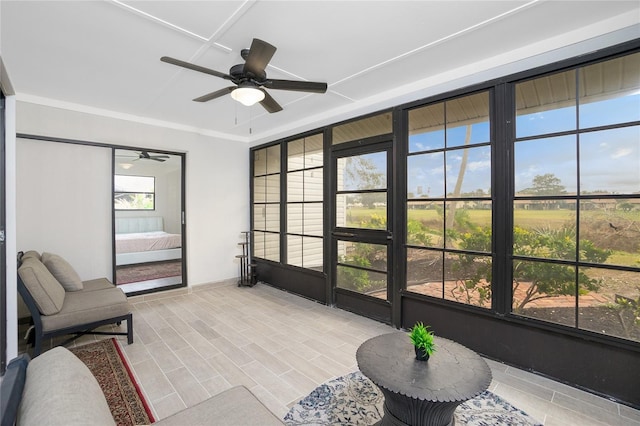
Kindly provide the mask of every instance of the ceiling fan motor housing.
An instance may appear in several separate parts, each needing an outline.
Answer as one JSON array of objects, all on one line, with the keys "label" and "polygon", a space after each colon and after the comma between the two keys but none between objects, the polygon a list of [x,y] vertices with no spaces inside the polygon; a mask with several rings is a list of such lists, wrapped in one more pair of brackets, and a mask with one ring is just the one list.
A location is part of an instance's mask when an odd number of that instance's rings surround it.
[{"label": "ceiling fan motor housing", "polygon": [[250,79],[248,80],[264,81],[266,78],[266,72],[262,71],[259,75],[255,75],[250,72],[245,72],[245,64],[238,64],[231,67],[229,74],[235,79],[239,81],[245,80]]}]

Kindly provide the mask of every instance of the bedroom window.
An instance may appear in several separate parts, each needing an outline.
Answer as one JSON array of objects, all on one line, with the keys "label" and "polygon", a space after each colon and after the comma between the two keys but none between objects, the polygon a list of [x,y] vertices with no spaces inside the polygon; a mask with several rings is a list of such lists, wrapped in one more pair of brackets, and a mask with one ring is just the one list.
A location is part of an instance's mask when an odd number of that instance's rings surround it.
[{"label": "bedroom window", "polygon": [[287,264],[322,271],[323,267],[323,134],[317,134],[312,136],[303,138],[288,142],[287,147]]},{"label": "bedroom window", "polygon": [[114,204],[115,210],[155,210],[155,178],[146,176],[114,175]]}]

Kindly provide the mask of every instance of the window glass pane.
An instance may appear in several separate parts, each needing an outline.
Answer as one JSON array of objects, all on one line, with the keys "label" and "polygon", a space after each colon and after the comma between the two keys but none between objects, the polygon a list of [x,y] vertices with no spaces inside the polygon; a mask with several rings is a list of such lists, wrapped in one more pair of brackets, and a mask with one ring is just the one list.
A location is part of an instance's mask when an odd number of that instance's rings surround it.
[{"label": "window glass pane", "polygon": [[571,70],[516,84],[515,88],[516,94],[516,134],[518,138],[576,129],[576,70]]},{"label": "window glass pane", "polygon": [[541,201],[530,201],[524,205],[514,205],[514,220],[513,251],[515,255],[560,260],[575,260],[576,256],[576,204],[574,200],[545,200]]},{"label": "window glass pane", "polygon": [[266,202],[266,177],[254,177],[254,202]]},{"label": "window glass pane", "polygon": [[444,165],[444,152],[424,154],[409,156],[407,159],[407,184],[408,198],[427,198],[432,197],[439,198],[443,198],[445,194]]},{"label": "window glass pane", "polygon": [[374,116],[362,119],[334,127],[332,130],[333,135],[332,140],[333,145],[379,135],[388,134],[392,132],[392,116],[391,111]]},{"label": "window glass pane", "polygon": [[447,188],[446,191],[448,197],[472,197],[481,196],[490,197],[491,191],[491,149],[489,145],[484,147],[466,148],[459,150],[446,151]]},{"label": "window glass pane", "polygon": [[579,268],[579,284],[580,288],[578,304],[579,316],[578,327],[584,329],[640,342],[640,283],[640,272],[619,271],[597,268]]},{"label": "window glass pane", "polygon": [[323,165],[323,134],[317,134],[304,139],[305,151],[305,168],[319,167]]},{"label": "window glass pane", "polygon": [[491,308],[491,257],[487,256],[480,256],[458,253],[445,253],[445,261],[444,274],[445,278],[444,289],[444,299],[466,304],[487,308]]},{"label": "window glass pane", "polygon": [[342,227],[349,227],[371,229],[387,229],[387,210],[383,200],[386,200],[386,192],[379,193],[355,194],[336,194],[336,225]]},{"label": "window glass pane", "polygon": [[375,152],[375,153],[339,158],[337,163],[338,173],[342,177],[337,179],[342,184],[337,190],[355,190],[378,189],[386,189],[387,185],[387,176],[386,172],[387,168],[387,159],[386,152]]},{"label": "window glass pane", "polygon": [[416,201],[418,202],[409,202],[407,206],[407,244],[430,247],[438,247],[442,248],[444,245],[444,227],[443,202]]},{"label": "window glass pane", "polygon": [[323,207],[322,203],[309,203],[304,205],[304,234],[308,235],[323,236]]},{"label": "window glass pane", "polygon": [[576,289],[575,285],[576,271],[574,266],[552,263],[517,260],[513,260],[513,310],[516,314],[574,327],[575,321]]},{"label": "window glass pane", "polygon": [[114,206],[115,210],[154,210],[155,206],[155,199],[154,194],[134,193],[116,193],[114,195]]},{"label": "window glass pane", "polygon": [[287,146],[288,168],[289,171],[302,169],[305,167],[304,162],[304,139],[300,139],[293,141],[289,142]]},{"label": "window glass pane", "polygon": [[580,94],[579,104],[580,118],[580,127],[585,128],[622,123],[640,120],[640,52],[581,68],[579,72]]},{"label": "window glass pane", "polygon": [[640,199],[592,199],[580,201],[580,260],[592,263],[611,264],[634,267],[640,267]]},{"label": "window glass pane", "polygon": [[270,260],[278,262],[280,259],[280,247],[279,238],[280,238],[279,234],[265,233],[265,247],[264,258]]},{"label": "window glass pane", "polygon": [[368,268],[383,272],[387,272],[387,246],[385,245],[337,240],[339,263]]},{"label": "window glass pane", "polygon": [[297,172],[291,172],[287,174],[287,202],[294,202],[303,201],[304,193],[304,171],[299,171]]},{"label": "window glass pane", "polygon": [[517,142],[515,146],[514,161],[516,195],[523,196],[549,196],[567,194],[575,194],[577,189],[577,172],[576,135]]},{"label": "window glass pane", "polygon": [[291,265],[302,267],[303,265],[303,240],[301,236],[297,236],[287,235],[287,263]]},{"label": "window glass pane", "polygon": [[266,148],[267,154],[266,174],[279,173],[280,171],[280,144]]},{"label": "window glass pane", "polygon": [[320,271],[324,270],[323,269],[323,238],[303,237],[303,267]]},{"label": "window glass pane", "polygon": [[485,252],[489,253],[492,251],[491,246],[492,237],[491,226],[491,202],[462,201],[446,202],[446,247],[458,249]]},{"label": "window glass pane", "polygon": [[265,241],[264,232],[254,231],[253,234],[253,246],[254,256],[260,258],[264,258],[265,251],[264,249],[265,245]]},{"label": "window glass pane", "polygon": [[488,92],[485,92],[452,100],[446,102],[446,147],[452,147],[486,142],[490,142],[489,109],[489,96]]},{"label": "window glass pane", "polygon": [[280,204],[266,204],[265,207],[265,217],[266,229],[264,229],[268,231],[279,232],[280,230]]},{"label": "window glass pane", "polygon": [[155,190],[155,177],[141,176],[119,175],[114,175],[114,192],[130,192],[141,193],[148,192],[153,193]]},{"label": "window glass pane", "polygon": [[270,175],[266,177],[266,202],[276,202],[280,201],[280,175]]},{"label": "window glass pane", "polygon": [[336,279],[337,287],[353,291],[386,300],[387,298],[387,275],[385,274],[358,269],[346,266],[337,265],[337,275]]},{"label": "window glass pane", "polygon": [[444,148],[445,143],[444,130],[444,103],[438,103],[409,111],[409,152],[415,152],[432,150]]},{"label": "window glass pane", "polygon": [[304,201],[323,201],[323,169],[313,169],[304,171]]},{"label": "window glass pane", "polygon": [[303,204],[287,204],[287,233],[303,234]]},{"label": "window glass pane", "polygon": [[253,225],[255,230],[258,230],[262,231],[266,230],[266,205],[262,204],[254,204],[253,212],[254,214],[254,223]]},{"label": "window glass pane", "polygon": [[266,149],[262,149],[254,151],[254,176],[260,176],[266,174],[267,168],[267,153]]},{"label": "window glass pane", "polygon": [[407,251],[407,290],[416,293],[423,294],[438,298],[443,298],[443,252],[408,248]]},{"label": "window glass pane", "polygon": [[580,189],[582,195],[595,193],[612,194],[631,194],[640,192],[640,126],[629,127],[602,131],[585,133],[580,136]]}]

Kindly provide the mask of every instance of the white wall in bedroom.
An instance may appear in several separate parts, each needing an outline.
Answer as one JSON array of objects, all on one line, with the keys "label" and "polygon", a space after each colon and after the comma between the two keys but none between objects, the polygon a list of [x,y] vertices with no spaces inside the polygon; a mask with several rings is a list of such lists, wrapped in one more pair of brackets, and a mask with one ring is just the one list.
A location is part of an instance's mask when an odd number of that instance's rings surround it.
[{"label": "white wall in bedroom", "polygon": [[[137,123],[134,118],[121,119],[18,101],[16,118],[18,133],[38,135],[144,148],[186,152],[186,174],[187,266],[189,286],[220,281],[238,276],[240,270],[235,258],[241,231],[249,229],[248,145],[242,142],[222,140],[189,132]],[[69,220],[58,225],[69,230],[66,239],[70,242],[59,251],[78,271],[83,279],[105,276],[111,277],[111,227],[87,228]],[[64,188],[57,188],[55,194],[47,197],[47,205],[33,201],[25,204],[18,202],[17,214],[19,222],[18,237],[18,250],[24,249],[26,244],[33,244],[40,239],[45,240],[58,233],[37,225],[38,221],[50,221],[46,218],[57,211],[65,209]],[[94,221],[103,221],[106,214],[110,225],[111,205],[109,192],[104,205],[89,214],[102,218]],[[21,169],[30,170],[28,158],[19,158],[17,162],[18,174]],[[90,250],[77,242],[98,241]],[[86,253],[99,259],[93,259],[90,266],[85,264]],[[111,171],[109,167],[106,177],[110,191]],[[62,144],[51,142],[40,142],[57,146]],[[21,217],[29,217],[30,225]],[[54,213],[63,222],[60,213]],[[23,141],[17,141],[18,149]],[[28,175],[25,179],[37,179]],[[18,182],[18,198],[21,191]]]}]

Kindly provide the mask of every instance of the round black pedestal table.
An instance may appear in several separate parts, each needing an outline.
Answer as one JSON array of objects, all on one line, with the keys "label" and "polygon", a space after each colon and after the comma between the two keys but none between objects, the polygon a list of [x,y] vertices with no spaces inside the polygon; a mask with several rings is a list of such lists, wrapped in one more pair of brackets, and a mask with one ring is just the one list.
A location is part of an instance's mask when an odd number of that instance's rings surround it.
[{"label": "round black pedestal table", "polygon": [[357,350],[356,357],[360,371],[381,389],[385,397],[383,418],[379,424],[384,425],[419,425],[440,426],[453,425],[455,421],[453,415],[455,410],[462,402],[475,397],[488,388],[492,378],[490,369],[485,361],[477,354],[464,346],[450,340],[435,336],[436,352],[426,361],[415,360],[415,351],[407,333],[397,332],[375,337],[364,342]]}]

